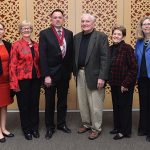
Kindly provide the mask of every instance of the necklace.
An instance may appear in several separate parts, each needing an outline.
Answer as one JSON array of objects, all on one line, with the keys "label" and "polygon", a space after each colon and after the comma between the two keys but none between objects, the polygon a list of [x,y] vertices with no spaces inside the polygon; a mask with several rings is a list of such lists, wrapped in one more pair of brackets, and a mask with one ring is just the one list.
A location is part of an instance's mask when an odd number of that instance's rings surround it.
[{"label": "necklace", "polygon": [[144,41],[144,46],[148,46],[148,45],[150,41],[150,39]]}]

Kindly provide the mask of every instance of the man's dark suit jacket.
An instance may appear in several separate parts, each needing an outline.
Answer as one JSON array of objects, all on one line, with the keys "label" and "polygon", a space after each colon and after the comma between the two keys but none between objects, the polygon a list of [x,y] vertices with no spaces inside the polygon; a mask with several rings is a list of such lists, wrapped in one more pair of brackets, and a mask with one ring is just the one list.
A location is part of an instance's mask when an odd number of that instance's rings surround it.
[{"label": "man's dark suit jacket", "polygon": [[[98,79],[108,80],[109,62],[109,46],[107,37],[104,33],[94,30],[90,38],[89,45],[88,44],[87,54],[85,62],[85,76],[88,88],[91,90],[96,90],[97,88],[97,83]],[[76,77],[77,75],[79,70],[78,66],[78,62],[80,45],[82,37],[83,32],[80,32],[74,36],[74,67],[73,72]]]},{"label": "man's dark suit jacket", "polygon": [[56,36],[51,27],[41,31],[40,34],[39,45],[40,61],[41,75],[44,77],[49,76],[52,78],[52,82],[58,81],[61,80],[65,80],[70,79],[72,70],[73,68],[73,33],[70,31],[64,28],[64,35],[66,42],[66,54],[64,58],[62,58],[62,55],[60,47]]}]

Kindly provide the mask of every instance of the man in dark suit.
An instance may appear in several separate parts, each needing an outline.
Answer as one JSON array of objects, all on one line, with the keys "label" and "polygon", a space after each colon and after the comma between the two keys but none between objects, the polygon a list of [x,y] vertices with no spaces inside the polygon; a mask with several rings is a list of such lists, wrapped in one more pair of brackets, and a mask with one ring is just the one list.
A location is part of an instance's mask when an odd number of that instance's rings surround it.
[{"label": "man in dark suit", "polygon": [[71,133],[71,130],[66,126],[66,122],[67,100],[67,96],[69,85],[69,81],[71,77],[72,68],[73,52],[73,33],[63,27],[62,28],[64,21],[64,16],[63,11],[57,9],[52,12],[50,16],[51,22],[51,26],[48,28],[40,32],[39,47],[40,55],[40,59],[41,73],[44,80],[45,92],[46,105],[45,108],[45,121],[47,130],[46,135],[45,134],[46,139],[50,139],[52,136],[55,130],[54,118],[55,104],[55,100],[56,90],[57,92],[57,99],[58,97],[57,104],[57,129],[62,131],[66,133]]},{"label": "man in dark suit", "polygon": [[74,51],[75,55],[74,62],[74,75],[76,76],[77,80],[77,96],[79,104],[80,112],[83,125],[79,128],[78,133],[83,133],[89,130],[91,130],[89,137],[90,140],[96,139],[100,134],[101,132],[102,116],[103,104],[105,89],[104,91],[105,79],[106,81],[108,77],[109,61],[109,56],[108,52],[109,50],[109,46],[107,37],[104,33],[96,31],[94,28],[95,28],[95,17],[90,14],[83,14],[81,18],[81,27],[83,31],[75,35],[74,40]]}]

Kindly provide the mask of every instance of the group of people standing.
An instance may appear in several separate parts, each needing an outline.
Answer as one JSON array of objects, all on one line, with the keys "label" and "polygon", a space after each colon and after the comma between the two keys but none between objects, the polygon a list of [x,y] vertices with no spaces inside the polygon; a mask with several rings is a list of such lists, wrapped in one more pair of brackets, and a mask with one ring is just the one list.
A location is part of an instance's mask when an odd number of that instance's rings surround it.
[{"label": "group of people standing", "polygon": [[[146,136],[146,140],[150,142],[150,57],[150,18],[149,16],[142,18],[139,24],[137,32],[137,41],[135,51],[129,44],[125,43],[124,39],[126,35],[126,29],[122,26],[114,26],[112,30],[112,45],[109,47],[108,39],[106,34],[102,32],[96,31],[95,26],[96,20],[94,16],[88,13],[81,16],[81,27],[82,31],[73,37],[73,33],[63,27],[64,21],[64,15],[63,11],[59,9],[55,9],[50,15],[51,26],[41,31],[39,39],[39,44],[31,39],[31,34],[33,30],[32,24],[28,21],[23,21],[18,28],[22,38],[11,45],[10,43],[3,40],[3,36],[5,31],[4,25],[0,22],[0,108],[0,142],[5,142],[7,137],[14,137],[14,134],[10,132],[6,129],[6,122],[7,106],[12,103],[14,94],[16,94],[18,106],[20,113],[21,126],[25,139],[29,140],[40,137],[39,130],[39,106],[40,88],[42,84],[45,91],[45,120],[46,130],[45,139],[51,139],[56,130],[56,128],[66,133],[71,133],[71,129],[69,129],[66,123],[67,99],[68,90],[72,72],[75,78],[77,89],[77,98],[78,100],[82,123],[81,127],[76,131],[80,134],[90,131],[88,139],[93,140],[98,138],[102,130],[102,119],[103,105],[105,94],[105,87],[106,83],[110,84],[112,97],[113,107],[114,129],[109,133],[115,134],[114,139],[116,140],[131,136],[132,122],[132,104],[134,88],[137,79],[138,83],[140,106],[140,117],[138,133],[139,136]],[[54,122],[55,102],[56,92],[57,94],[57,122]]]}]

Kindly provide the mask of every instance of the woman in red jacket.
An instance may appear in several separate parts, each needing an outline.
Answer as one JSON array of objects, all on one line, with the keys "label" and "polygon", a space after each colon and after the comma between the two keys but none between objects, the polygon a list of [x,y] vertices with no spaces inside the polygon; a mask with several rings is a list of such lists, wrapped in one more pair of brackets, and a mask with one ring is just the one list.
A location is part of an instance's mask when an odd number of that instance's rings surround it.
[{"label": "woman in red jacket", "polygon": [[10,88],[14,90],[16,92],[18,105],[20,112],[21,125],[24,135],[27,140],[32,140],[32,136],[36,138],[40,137],[39,136],[38,128],[39,122],[39,104],[40,88],[41,82],[40,78],[39,61],[39,54],[38,45],[35,41],[31,40],[31,35],[33,28],[30,22],[26,21],[24,21],[20,24],[19,29],[20,33],[22,36],[22,38],[14,43],[12,46],[10,58]]},{"label": "woman in red jacket", "polygon": [[11,44],[10,43],[3,40],[3,36],[5,31],[4,26],[0,21],[0,142],[4,142],[6,141],[5,137],[12,137],[15,135],[11,133],[6,129],[6,122],[7,110],[7,106],[13,102],[13,98],[10,95],[9,78],[9,53],[11,48]]}]

